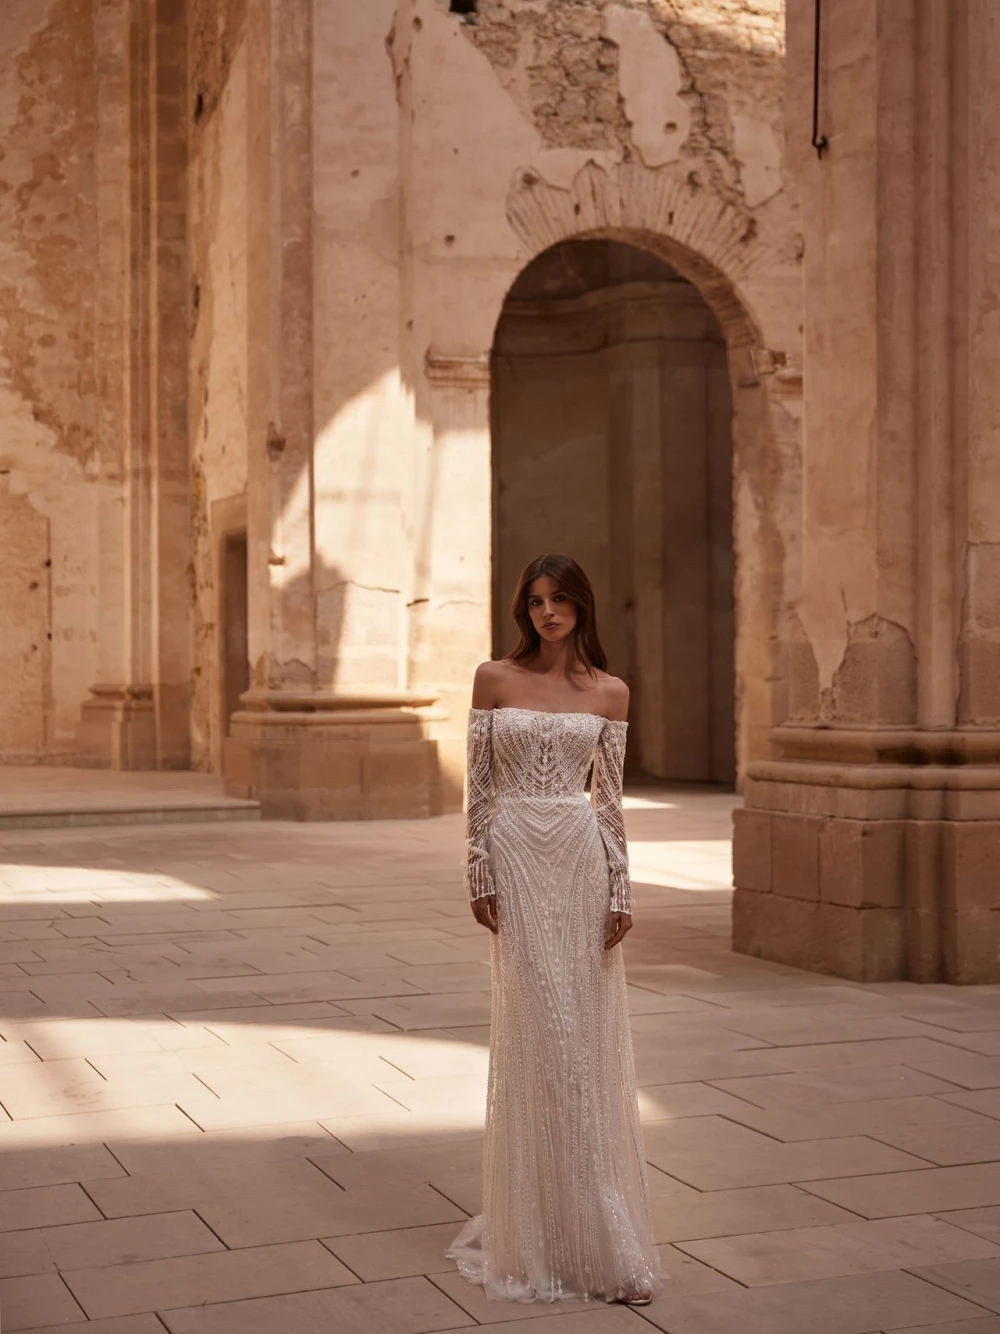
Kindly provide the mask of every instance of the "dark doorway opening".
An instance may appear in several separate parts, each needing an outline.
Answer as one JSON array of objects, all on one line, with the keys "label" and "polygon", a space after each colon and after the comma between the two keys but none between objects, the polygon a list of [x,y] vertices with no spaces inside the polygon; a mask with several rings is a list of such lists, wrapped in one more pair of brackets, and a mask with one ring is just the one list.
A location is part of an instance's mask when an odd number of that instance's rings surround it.
[{"label": "dark doorway opening", "polygon": [[226,534],[222,543],[221,654],[223,706],[223,735],[229,736],[231,715],[240,709],[240,696],[249,688],[248,625],[247,537],[245,531]]},{"label": "dark doorway opening", "polygon": [[543,253],[523,271],[509,292],[495,335],[491,372],[494,654],[499,657],[513,645],[508,601],[522,565],[545,550],[578,558],[594,584],[600,629],[611,671],[631,687],[629,769],[663,781],[735,783],[735,649],[732,404],[726,347],[719,323],[696,287],[660,258],[637,247],[610,239],[564,242]]}]

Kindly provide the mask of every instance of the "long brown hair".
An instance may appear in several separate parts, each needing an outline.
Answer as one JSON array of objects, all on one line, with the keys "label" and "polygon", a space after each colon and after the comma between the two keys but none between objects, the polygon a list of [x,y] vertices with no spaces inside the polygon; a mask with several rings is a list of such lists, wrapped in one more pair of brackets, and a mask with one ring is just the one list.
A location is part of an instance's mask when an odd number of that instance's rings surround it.
[{"label": "long brown hair", "polygon": [[607,659],[597,633],[594,593],[589,579],[576,561],[566,555],[546,554],[535,558],[526,565],[521,573],[511,604],[511,612],[519,631],[519,639],[513,650],[505,656],[511,661],[518,662],[533,655],[539,648],[540,636],[532,623],[528,609],[528,591],[535,578],[547,575],[556,581],[559,588],[576,606],[577,621],[574,631],[575,649],[578,658],[592,675],[595,669],[607,670]]}]

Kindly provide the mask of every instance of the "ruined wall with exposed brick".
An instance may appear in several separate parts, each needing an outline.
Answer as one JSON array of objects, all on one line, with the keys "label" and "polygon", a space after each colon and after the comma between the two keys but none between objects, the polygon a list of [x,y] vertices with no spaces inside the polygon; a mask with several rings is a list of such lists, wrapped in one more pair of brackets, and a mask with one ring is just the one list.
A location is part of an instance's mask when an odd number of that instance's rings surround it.
[{"label": "ruined wall with exposed brick", "polygon": [[[635,152],[651,167],[670,159],[670,145],[726,199],[754,207],[779,191],[784,41],[783,0],[588,0],[570,5],[554,0],[530,0],[526,3],[480,0],[474,22],[465,24],[466,35],[487,58],[501,83],[550,148],[609,150],[627,159]],[[656,127],[641,123],[644,98],[648,106],[660,99],[666,114]],[[642,34],[648,47],[645,54],[627,45],[631,34]],[[664,71],[665,51],[654,48],[658,34],[669,49]]]},{"label": "ruined wall with exposed brick", "polygon": [[95,271],[94,158],[96,87],[92,0],[7,0],[0,29],[0,518],[0,681],[0,761],[70,758],[80,706],[94,678],[96,646],[97,390],[94,359]]},{"label": "ruined wall with exposed brick", "polygon": [[[549,247],[576,237],[610,237],[652,250],[699,288],[727,337],[734,404],[734,523],[736,554],[738,764],[767,751],[769,730],[787,714],[787,607],[799,586],[801,249],[797,209],[782,183],[784,18],[782,0],[479,0],[472,14],[455,14],[446,0],[401,0],[390,42],[405,134],[403,263],[407,272],[405,370],[414,389],[419,424],[427,424],[436,444],[424,473],[423,493],[436,496],[433,516],[415,515],[414,526],[449,528],[452,539],[438,540],[408,611],[411,621],[411,681],[439,688],[450,711],[461,716],[473,667],[490,652],[490,605],[505,602],[510,591],[492,585],[488,359],[506,294],[525,265]],[[750,348],[783,352],[787,366],[769,379],[756,375]]]}]

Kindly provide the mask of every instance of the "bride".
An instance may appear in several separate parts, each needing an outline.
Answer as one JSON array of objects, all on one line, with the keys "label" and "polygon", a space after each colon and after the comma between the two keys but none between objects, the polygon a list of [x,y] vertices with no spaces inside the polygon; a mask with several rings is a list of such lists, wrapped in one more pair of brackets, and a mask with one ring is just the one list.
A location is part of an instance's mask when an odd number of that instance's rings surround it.
[{"label": "bride", "polygon": [[[593,592],[584,572],[571,558],[546,554],[524,569],[511,606],[520,641],[506,659],[481,664],[475,674],[468,735],[467,885],[476,919],[491,931],[492,1014],[484,1160],[483,1214],[469,1220],[447,1252],[466,1277],[483,1285],[488,1298],[524,1301],[596,1298],[645,1306],[662,1281],[651,1229],[620,942],[632,925],[628,865],[621,801],[628,687],[608,673],[596,629]],[[584,788],[593,763],[590,801]]]}]

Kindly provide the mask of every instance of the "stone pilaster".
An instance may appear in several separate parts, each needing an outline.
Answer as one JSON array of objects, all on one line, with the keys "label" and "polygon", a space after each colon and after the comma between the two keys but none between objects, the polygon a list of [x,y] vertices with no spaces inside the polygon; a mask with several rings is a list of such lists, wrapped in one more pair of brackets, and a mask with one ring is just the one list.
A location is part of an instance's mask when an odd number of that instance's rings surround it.
[{"label": "stone pilaster", "polygon": [[408,689],[406,623],[413,576],[403,502],[412,470],[413,406],[401,377],[397,217],[399,110],[385,44],[394,6],[386,0],[346,8],[329,0],[306,6],[295,0],[250,0],[248,11],[248,248],[249,318],[248,485],[249,637],[251,684],[223,749],[226,791],[260,798],[266,814],[301,819],[405,817],[434,814],[443,807],[436,733],[443,715],[435,706],[436,694]]},{"label": "stone pilaster", "polygon": [[984,982],[1000,979],[1000,571],[992,563],[1000,528],[998,379],[985,366],[999,336],[997,216],[1000,196],[995,127],[1000,93],[989,73],[1000,59],[1000,14],[985,0],[952,7],[927,0],[847,0],[823,10],[818,126],[829,142],[821,158],[809,145],[813,98],[812,0],[789,3],[788,155],[802,207],[805,242],[804,478],[802,592],[791,612],[789,719],[772,733],[773,758],[750,765],[734,847],[734,945],[741,951],[855,979]]},{"label": "stone pilaster", "polygon": [[82,766],[134,769],[185,768],[189,762],[190,599],[186,572],[189,546],[186,396],[187,285],[185,239],[186,213],[186,35],[183,0],[159,0],[148,6],[105,0],[96,9],[98,121],[95,169],[98,265],[96,331],[101,498],[99,504],[99,678],[82,708],[74,759]]}]

